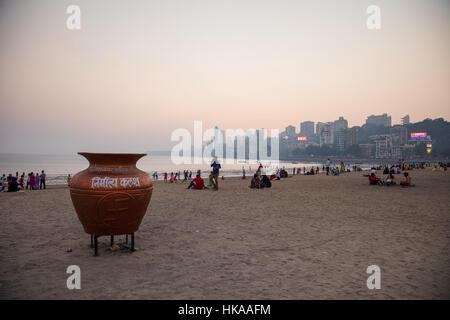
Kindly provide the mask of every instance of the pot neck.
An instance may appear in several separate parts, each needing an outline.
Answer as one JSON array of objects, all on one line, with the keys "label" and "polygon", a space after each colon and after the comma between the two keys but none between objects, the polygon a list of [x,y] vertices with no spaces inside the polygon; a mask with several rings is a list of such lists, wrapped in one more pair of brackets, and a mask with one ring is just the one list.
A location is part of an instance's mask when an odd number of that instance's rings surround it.
[{"label": "pot neck", "polygon": [[118,168],[123,167],[135,167],[138,160],[147,154],[125,153],[97,153],[79,152],[77,153],[83,156],[89,161],[90,167]]}]

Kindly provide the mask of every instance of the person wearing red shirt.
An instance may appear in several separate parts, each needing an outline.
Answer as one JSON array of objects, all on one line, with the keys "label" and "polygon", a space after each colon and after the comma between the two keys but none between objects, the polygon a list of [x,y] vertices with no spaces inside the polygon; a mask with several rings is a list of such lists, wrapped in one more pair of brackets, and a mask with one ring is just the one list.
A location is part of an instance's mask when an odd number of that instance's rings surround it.
[{"label": "person wearing red shirt", "polygon": [[202,179],[198,173],[196,176],[197,177],[193,179],[190,184],[187,188],[188,189],[195,188],[193,189],[202,190],[204,187],[204,182],[203,177]]}]

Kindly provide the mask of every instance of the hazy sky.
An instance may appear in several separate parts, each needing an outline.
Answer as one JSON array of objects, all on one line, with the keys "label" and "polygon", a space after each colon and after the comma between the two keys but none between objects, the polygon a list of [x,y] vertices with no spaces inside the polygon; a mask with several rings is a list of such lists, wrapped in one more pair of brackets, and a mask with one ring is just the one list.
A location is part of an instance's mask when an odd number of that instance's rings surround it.
[{"label": "hazy sky", "polygon": [[[78,151],[137,152],[170,148],[170,133],[177,128],[192,129],[194,120],[202,120],[205,127],[282,129],[290,123],[298,128],[301,121],[331,121],[343,115],[351,125],[361,125],[369,114],[392,114],[393,123],[399,123],[401,115],[410,114],[412,122],[439,117],[450,118],[450,1],[423,0],[287,1],[212,0],[104,1],[52,1],[0,0],[0,152],[33,152],[70,153]],[[81,7],[81,30],[68,31],[66,9],[72,3]],[[366,8],[373,3],[381,8],[381,31],[368,30]]]}]

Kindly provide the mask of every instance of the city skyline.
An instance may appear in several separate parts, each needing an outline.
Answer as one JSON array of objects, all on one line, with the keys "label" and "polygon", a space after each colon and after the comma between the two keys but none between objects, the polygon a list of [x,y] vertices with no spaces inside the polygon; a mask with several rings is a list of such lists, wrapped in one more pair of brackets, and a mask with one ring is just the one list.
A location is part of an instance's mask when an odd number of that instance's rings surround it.
[{"label": "city skyline", "polygon": [[194,120],[202,120],[205,128],[280,129],[306,121],[331,121],[343,115],[350,126],[361,125],[368,115],[389,113],[397,124],[406,113],[412,116],[411,123],[426,118],[450,118],[450,92],[448,88],[450,77],[450,5],[448,1],[378,1],[382,22],[380,30],[369,30],[366,25],[368,1],[255,1],[134,1],[132,5],[120,2],[77,0],[81,13],[81,30],[68,30],[66,26],[68,1],[45,0],[37,2],[7,1],[0,2],[0,110],[2,122],[0,129],[0,151],[14,153],[73,153],[78,151],[109,152],[138,152],[148,150],[165,150],[171,146],[170,137],[175,128],[183,128],[192,131]]}]

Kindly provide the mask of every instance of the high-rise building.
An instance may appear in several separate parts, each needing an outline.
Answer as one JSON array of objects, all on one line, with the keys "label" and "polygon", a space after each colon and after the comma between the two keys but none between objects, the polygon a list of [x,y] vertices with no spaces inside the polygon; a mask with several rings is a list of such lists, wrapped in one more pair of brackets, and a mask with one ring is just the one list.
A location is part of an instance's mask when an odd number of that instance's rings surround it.
[{"label": "high-rise building", "polygon": [[327,145],[332,145],[334,142],[334,126],[332,122],[331,122],[321,125],[319,134],[320,140],[320,146]]},{"label": "high-rise building", "polygon": [[286,134],[289,138],[290,139],[295,137],[296,135],[296,128],[294,126],[290,125],[286,127],[285,132]]},{"label": "high-rise building", "polygon": [[406,125],[410,123],[410,117],[409,115],[405,115],[405,116],[401,118],[402,124],[402,125]]},{"label": "high-rise building", "polygon": [[408,143],[408,131],[406,127],[401,125],[395,125],[390,129],[390,133],[394,136],[394,140],[396,144],[400,145],[404,145]]},{"label": "high-rise building", "polygon": [[336,146],[339,151],[343,151],[345,147],[345,131],[348,127],[348,121],[343,118],[344,117],[339,117],[339,119],[333,122],[334,136],[333,140],[336,145]]},{"label": "high-rise building", "polygon": [[350,128],[347,128],[345,132],[346,132],[345,143],[345,148],[349,148],[350,146],[358,144],[358,127],[354,127]]},{"label": "high-rise building", "polygon": [[385,113],[381,115],[372,115],[367,117],[366,121],[366,125],[374,125],[387,127],[391,127],[391,116],[389,116]]},{"label": "high-rise building", "polygon": [[300,123],[300,134],[301,136],[312,137],[314,134],[314,122],[312,121],[307,121]]},{"label": "high-rise building", "polygon": [[320,136],[320,133],[322,126],[326,124],[327,123],[321,122],[317,122],[316,127],[316,131],[315,131],[317,136]]}]

